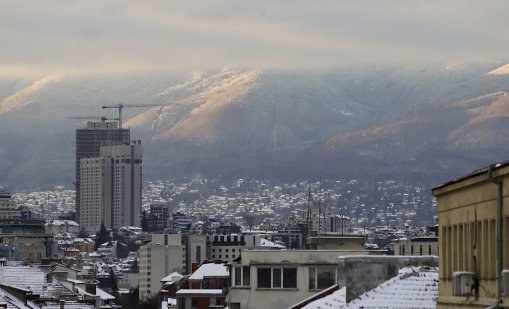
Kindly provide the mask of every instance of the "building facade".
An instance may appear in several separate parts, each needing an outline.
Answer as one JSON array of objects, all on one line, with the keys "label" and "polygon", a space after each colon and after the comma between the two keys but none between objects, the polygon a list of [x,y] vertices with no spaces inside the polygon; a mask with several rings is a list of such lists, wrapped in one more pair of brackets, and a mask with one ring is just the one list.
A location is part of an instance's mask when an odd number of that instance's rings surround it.
[{"label": "building facade", "polygon": [[83,230],[94,233],[99,231],[102,222],[108,228],[118,228],[124,226],[140,226],[142,181],[142,150],[140,141],[135,141],[130,145],[104,146],[100,148],[100,153],[98,157],[81,159],[81,173],[80,177],[81,185],[79,216],[82,222],[81,226]]},{"label": "building facade", "polygon": [[241,258],[231,263],[230,280],[231,287],[227,297],[229,308],[239,309],[244,308],[287,308],[296,303],[311,296],[324,289],[336,284],[338,273],[338,257],[346,255],[361,255],[367,253],[363,251],[315,250],[255,250],[243,250]]},{"label": "building facade", "polygon": [[437,199],[438,220],[439,228],[439,295],[437,308],[484,308],[497,305],[501,307],[509,307],[509,283],[509,243],[509,162],[479,170],[464,177],[434,188],[432,192]]},{"label": "building facade", "polygon": [[185,273],[186,267],[186,258],[187,254],[185,245],[181,234],[152,234],[152,242],[140,247],[139,278],[139,293],[140,301],[144,301],[157,294],[160,290],[162,286],[161,279],[174,272]]},{"label": "building facade", "polygon": [[103,146],[129,144],[130,140],[130,130],[119,128],[117,122],[101,121],[103,122],[88,122],[85,128],[76,129],[75,177],[76,199],[76,221],[81,225],[81,183],[81,159],[86,158],[94,158],[100,156],[100,148]]}]

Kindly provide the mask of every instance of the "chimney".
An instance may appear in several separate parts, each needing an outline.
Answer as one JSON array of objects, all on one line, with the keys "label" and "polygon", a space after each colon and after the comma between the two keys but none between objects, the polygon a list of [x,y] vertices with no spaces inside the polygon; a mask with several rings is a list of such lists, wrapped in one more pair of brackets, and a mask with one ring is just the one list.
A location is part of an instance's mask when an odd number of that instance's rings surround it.
[{"label": "chimney", "polygon": [[7,303],[0,303],[0,309],[7,309]]},{"label": "chimney", "polygon": [[65,305],[65,300],[61,300],[59,301],[60,309],[64,309]]},{"label": "chimney", "polygon": [[100,296],[97,295],[95,298],[95,309],[101,309],[101,300]]},{"label": "chimney", "polygon": [[86,283],[85,287],[85,291],[90,294],[95,295],[96,295],[96,285],[92,283]]},{"label": "chimney", "polygon": [[198,264],[197,262],[193,262],[192,265],[192,273],[193,273],[197,270],[199,265]]}]

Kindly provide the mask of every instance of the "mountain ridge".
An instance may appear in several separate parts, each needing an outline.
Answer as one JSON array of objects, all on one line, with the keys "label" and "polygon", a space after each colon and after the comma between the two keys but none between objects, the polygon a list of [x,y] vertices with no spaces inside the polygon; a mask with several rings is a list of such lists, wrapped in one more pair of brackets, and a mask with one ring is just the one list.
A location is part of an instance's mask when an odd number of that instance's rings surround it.
[{"label": "mountain ridge", "polygon": [[72,115],[104,114],[113,117],[112,111],[101,110],[102,105],[121,103],[152,103],[169,105],[145,109],[133,108],[124,110],[125,127],[131,127],[132,139],[141,139],[144,149],[144,180],[200,174],[239,177],[307,177],[311,175],[366,176],[375,171],[384,177],[413,177],[417,181],[441,182],[492,162],[505,160],[509,140],[507,118],[509,114],[509,75],[486,74],[501,67],[491,64],[451,67],[435,66],[356,68],[322,71],[286,71],[239,69],[214,69],[193,71],[188,74],[109,77],[48,76],[4,96],[0,103],[0,182],[15,187],[72,184],[74,176],[74,129],[83,125],[65,118]]}]

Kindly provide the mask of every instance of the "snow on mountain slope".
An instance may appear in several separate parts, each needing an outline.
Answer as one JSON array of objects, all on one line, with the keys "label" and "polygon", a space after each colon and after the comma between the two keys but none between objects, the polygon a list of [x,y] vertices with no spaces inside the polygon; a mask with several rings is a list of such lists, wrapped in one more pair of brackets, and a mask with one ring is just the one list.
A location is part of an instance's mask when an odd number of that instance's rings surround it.
[{"label": "snow on mountain slope", "polygon": [[153,140],[160,141],[168,140],[177,141],[185,140],[194,143],[212,143],[223,134],[219,129],[219,123],[222,119],[224,112],[234,104],[242,102],[242,98],[251,91],[260,73],[256,71],[248,71],[232,74],[221,74],[206,78],[199,88],[193,87],[198,83],[192,82],[192,87],[203,91],[164,107],[153,109],[135,117],[126,124],[134,129],[139,128],[147,130],[150,125]]},{"label": "snow on mountain slope", "polygon": [[34,103],[36,95],[42,90],[50,84],[59,82],[60,76],[56,75],[51,75],[38,80],[31,85],[9,96],[0,102],[0,113],[6,113],[13,110],[20,110],[29,105]]},{"label": "snow on mountain slope", "polygon": [[509,74],[509,64],[506,64],[493,70],[487,73],[487,75],[505,75]]},{"label": "snow on mountain slope", "polygon": [[486,147],[502,146],[503,142],[509,135],[507,134],[503,124],[509,119],[509,95],[504,91],[453,104],[453,106],[465,109],[469,116],[468,120],[449,134],[447,140],[456,144],[470,145],[470,147],[479,147],[482,145]]}]

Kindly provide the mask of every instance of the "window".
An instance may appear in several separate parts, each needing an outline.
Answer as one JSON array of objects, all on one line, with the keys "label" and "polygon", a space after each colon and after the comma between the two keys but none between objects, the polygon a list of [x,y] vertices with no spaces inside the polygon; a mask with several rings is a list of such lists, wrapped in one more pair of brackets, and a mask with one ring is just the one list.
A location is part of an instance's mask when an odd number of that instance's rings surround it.
[{"label": "window", "polygon": [[234,286],[250,286],[250,266],[237,266],[233,268],[234,272]]},{"label": "window", "polygon": [[318,289],[324,289],[329,287],[335,284],[337,280],[336,279],[336,270],[337,272],[336,266],[326,265],[318,266],[309,267],[309,290]]},{"label": "window", "polygon": [[257,269],[258,281],[257,288],[297,288],[297,268],[265,268],[261,267]]}]

